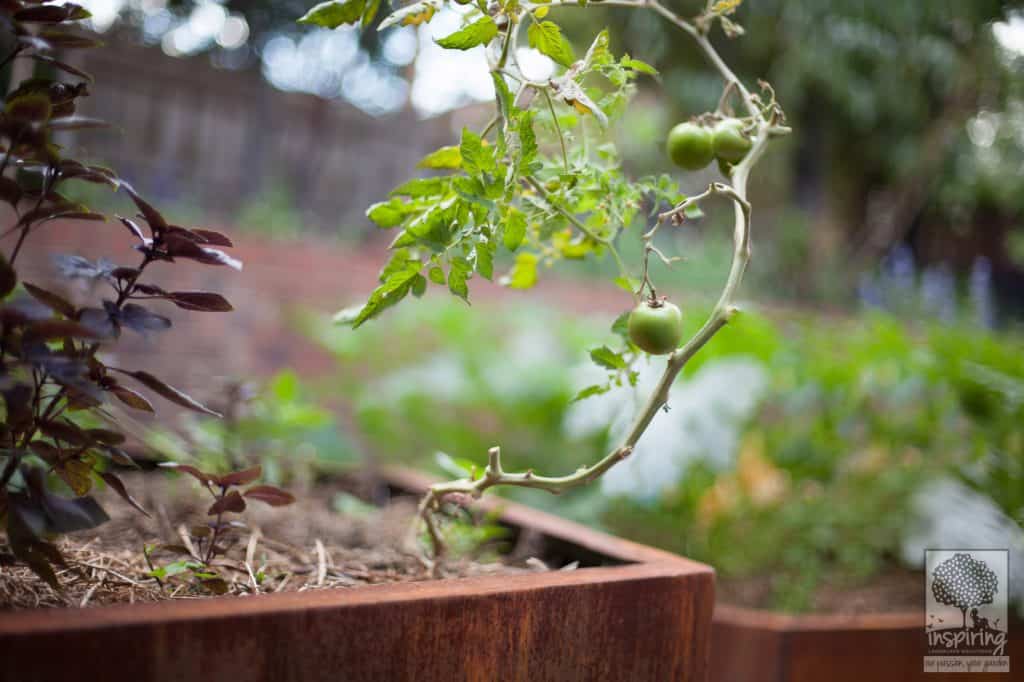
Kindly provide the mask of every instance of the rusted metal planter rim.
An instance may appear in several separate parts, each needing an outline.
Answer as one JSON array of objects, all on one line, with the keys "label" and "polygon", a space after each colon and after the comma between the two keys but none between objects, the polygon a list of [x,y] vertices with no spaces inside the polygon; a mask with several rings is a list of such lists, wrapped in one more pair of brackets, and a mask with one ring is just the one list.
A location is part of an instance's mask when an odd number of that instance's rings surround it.
[{"label": "rusted metal planter rim", "polygon": [[[569,521],[517,504],[493,499],[481,501],[485,508],[500,509],[502,522],[540,532],[545,535],[601,554],[626,565],[581,568],[573,571],[552,571],[506,576],[490,576],[379,585],[238,597],[213,597],[140,604],[9,612],[0,614],[0,635],[23,635],[71,630],[80,631],[150,623],[156,621],[168,624],[263,614],[305,612],[337,608],[357,608],[416,601],[427,597],[486,599],[494,595],[516,593],[578,585],[668,579],[690,576],[704,576],[710,583],[714,571],[706,565],[598,532]],[[414,492],[423,491],[432,479],[419,473],[401,469],[387,469],[382,476],[391,485]]]}]

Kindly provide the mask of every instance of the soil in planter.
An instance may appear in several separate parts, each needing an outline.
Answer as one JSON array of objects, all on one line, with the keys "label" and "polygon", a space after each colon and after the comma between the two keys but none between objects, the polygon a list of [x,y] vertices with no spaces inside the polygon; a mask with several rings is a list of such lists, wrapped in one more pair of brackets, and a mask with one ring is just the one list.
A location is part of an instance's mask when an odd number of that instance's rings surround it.
[{"label": "soil in planter", "polygon": [[[126,484],[153,517],[142,516],[108,490],[97,495],[112,520],[95,529],[69,534],[56,541],[68,565],[56,571],[63,590],[55,591],[24,566],[11,562],[5,536],[0,535],[0,609],[81,606],[214,597],[212,586],[238,596],[277,592],[349,588],[372,584],[542,571],[561,564],[530,557],[534,545],[521,536],[513,552],[499,555],[494,542],[472,542],[478,546],[469,556],[445,559],[433,565],[401,548],[417,505],[414,497],[386,495],[380,508],[361,503],[351,493],[366,486],[350,482],[318,485],[287,507],[271,508],[254,501],[237,519],[245,523],[231,532],[229,550],[211,563],[211,568],[224,582],[207,583],[187,570],[157,583],[143,552],[144,546],[196,546],[186,529],[209,522],[205,513],[211,498],[186,479],[171,480],[159,475],[126,476]],[[149,560],[159,569],[190,558],[178,550],[156,549]]]},{"label": "soil in planter", "polygon": [[[891,568],[862,585],[852,585],[837,578],[821,581],[812,597],[808,612],[839,614],[859,614],[901,612],[921,610],[923,601],[924,577],[922,573],[905,569]],[[716,586],[717,599],[723,603],[751,608],[775,610],[773,600],[773,581],[771,576],[758,576],[744,579],[719,579]]]}]

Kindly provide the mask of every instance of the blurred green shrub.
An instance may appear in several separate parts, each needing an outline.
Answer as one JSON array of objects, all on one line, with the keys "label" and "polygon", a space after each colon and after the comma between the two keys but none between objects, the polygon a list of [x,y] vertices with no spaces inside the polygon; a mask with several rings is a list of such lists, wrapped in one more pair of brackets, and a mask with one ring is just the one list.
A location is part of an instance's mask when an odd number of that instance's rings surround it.
[{"label": "blurred green shrub", "polygon": [[361,461],[358,451],[339,428],[334,413],[319,404],[292,371],[284,371],[272,377],[260,388],[242,382],[226,385],[219,400],[212,401],[224,415],[224,419],[197,418],[189,414],[184,415],[175,430],[157,429],[147,432],[146,443],[157,452],[177,462],[190,462],[205,470],[220,470],[260,464],[263,468],[264,480],[273,484],[290,484],[309,479],[317,469],[336,469],[354,465]]},{"label": "blurred green shrub", "polygon": [[[881,314],[848,319],[775,312],[776,323],[749,312],[728,327],[689,364],[671,405],[634,457],[610,475],[603,491],[584,490],[558,502],[558,512],[712,563],[724,578],[772,575],[771,604],[787,610],[807,609],[819,584],[858,584],[899,565],[920,510],[918,500],[932,482],[953,479],[983,495],[1008,517],[1024,520],[1024,355],[1020,338],[959,327],[923,326],[912,328]],[[330,394],[344,393],[353,403],[356,428],[376,454],[440,472],[453,464],[482,467],[487,449],[499,443],[508,462],[558,475],[604,455],[616,417],[635,409],[629,398],[613,394],[569,403],[591,370],[585,353],[600,335],[593,323],[536,308],[492,306],[482,314],[461,304],[431,300],[393,313],[354,334],[317,320],[310,331],[339,361],[339,377],[331,379]],[[727,394],[740,394],[731,381],[748,380],[750,368],[764,377],[752,407],[732,425],[732,440],[707,440],[706,452],[693,445],[692,421],[711,418],[687,406],[709,404],[705,396],[690,401],[687,392],[702,386]],[[629,482],[632,466],[653,466],[655,489]],[[748,373],[717,373],[731,361],[744,363]],[[689,311],[686,324],[695,328],[702,320],[701,311]],[[549,497],[537,492],[526,500],[532,504],[551,504]]]},{"label": "blurred green shrub", "polygon": [[[330,395],[343,394],[352,403],[357,429],[375,454],[449,475],[435,455],[439,451],[482,470],[488,448],[500,443],[504,459],[519,468],[553,471],[569,470],[599,458],[605,445],[603,434],[578,440],[567,436],[562,426],[578,386],[571,371],[600,330],[596,325],[535,307],[494,307],[482,314],[485,303],[469,306],[429,298],[418,305],[398,310],[355,333],[313,316],[308,321],[310,333],[339,359],[339,372],[326,389]],[[513,491],[526,494],[532,502],[543,504],[547,495],[530,496],[538,491]]]}]

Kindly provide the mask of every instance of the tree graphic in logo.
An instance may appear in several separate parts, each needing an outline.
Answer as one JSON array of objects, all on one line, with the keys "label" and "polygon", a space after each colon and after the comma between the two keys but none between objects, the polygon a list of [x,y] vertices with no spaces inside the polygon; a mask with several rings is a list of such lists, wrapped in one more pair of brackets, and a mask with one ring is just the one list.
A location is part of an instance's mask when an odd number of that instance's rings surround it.
[{"label": "tree graphic in logo", "polygon": [[967,629],[966,615],[968,610],[973,608],[972,617],[976,618],[977,607],[987,604],[991,604],[998,589],[998,579],[994,571],[983,562],[966,553],[958,553],[941,563],[933,571],[932,593],[937,602],[960,609],[963,617],[963,629]]}]

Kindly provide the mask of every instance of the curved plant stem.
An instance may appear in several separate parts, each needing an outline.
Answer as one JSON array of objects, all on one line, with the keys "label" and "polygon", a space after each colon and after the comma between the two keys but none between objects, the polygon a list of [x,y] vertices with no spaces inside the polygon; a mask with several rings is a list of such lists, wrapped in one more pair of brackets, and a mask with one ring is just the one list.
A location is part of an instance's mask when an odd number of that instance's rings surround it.
[{"label": "curved plant stem", "polygon": [[[659,411],[667,405],[671,386],[687,363],[738,311],[734,301],[751,255],[750,242],[751,206],[747,199],[747,185],[751,169],[760,158],[770,137],[787,133],[788,129],[778,124],[774,114],[764,112],[750,92],[720,57],[704,33],[654,0],[606,0],[602,5],[609,6],[651,9],[692,37],[725,82],[727,91],[737,91],[755,123],[753,146],[745,158],[731,170],[731,184],[715,182],[706,191],[685,200],[670,210],[659,215],[657,224],[643,236],[646,257],[654,250],[650,243],[662,222],[678,221],[688,207],[712,196],[720,195],[730,199],[734,206],[733,255],[729,272],[721,294],[710,315],[698,331],[681,347],[668,356],[664,372],[621,443],[599,461],[565,476],[555,477],[537,475],[531,469],[521,473],[507,472],[502,467],[499,447],[492,448],[483,475],[432,485],[420,504],[418,518],[423,520],[436,555],[443,551],[443,542],[432,515],[446,497],[468,496],[475,499],[494,486],[513,486],[540,489],[556,494],[591,482],[630,455],[641,437]],[[575,216],[552,201],[548,193],[536,179],[527,176],[526,182],[557,212],[565,217],[586,236],[608,247],[624,275],[628,277],[626,268],[610,239],[598,236]],[[544,7],[573,7],[580,6],[573,0],[553,0]],[[524,11],[532,11],[536,5],[525,3]]]},{"label": "curved plant stem", "polygon": [[621,276],[628,281],[630,277],[628,269],[614,245],[614,239],[600,236],[594,232],[577,217],[553,201],[549,193],[535,178],[528,176],[524,179],[545,201],[550,207],[568,220],[588,238],[606,247],[613,256]]},{"label": "curved plant stem", "polygon": [[570,168],[568,159],[568,155],[563,133],[556,114],[553,103],[547,88],[541,90],[548,106],[554,127],[560,144],[563,162],[566,173],[570,173]]}]

